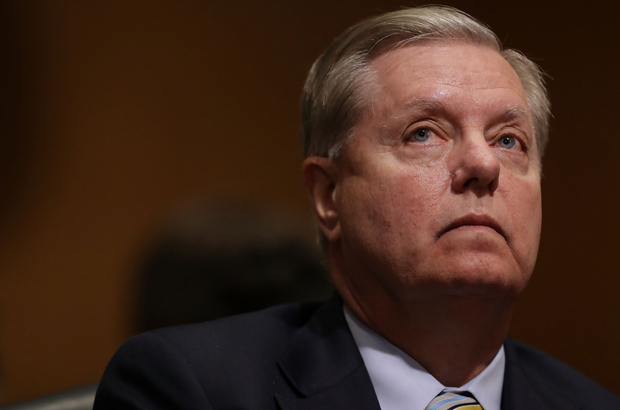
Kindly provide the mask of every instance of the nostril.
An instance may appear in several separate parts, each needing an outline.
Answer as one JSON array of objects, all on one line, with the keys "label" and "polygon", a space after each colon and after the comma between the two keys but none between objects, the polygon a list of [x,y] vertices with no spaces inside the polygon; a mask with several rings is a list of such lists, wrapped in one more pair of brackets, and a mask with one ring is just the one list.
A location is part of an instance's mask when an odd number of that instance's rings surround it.
[{"label": "nostril", "polygon": [[469,187],[472,182],[475,184],[479,182],[479,179],[477,178],[471,178],[467,180],[464,185],[465,187]]},{"label": "nostril", "polygon": [[453,174],[452,189],[456,192],[462,193],[468,190],[474,191],[478,195],[493,194],[498,186],[500,169],[497,167],[471,166],[471,164],[466,164],[470,166],[465,166],[459,169]]}]

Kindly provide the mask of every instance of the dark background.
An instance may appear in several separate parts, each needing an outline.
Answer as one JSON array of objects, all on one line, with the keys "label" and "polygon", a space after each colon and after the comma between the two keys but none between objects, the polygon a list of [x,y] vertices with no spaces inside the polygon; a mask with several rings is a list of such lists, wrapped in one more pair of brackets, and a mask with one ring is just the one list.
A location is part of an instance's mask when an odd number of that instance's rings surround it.
[{"label": "dark background", "polygon": [[[3,377],[5,403],[97,381],[113,352],[133,331],[136,260],[160,222],[183,205],[218,195],[233,195],[286,207],[309,221],[311,213],[301,186],[298,105],[301,87],[311,63],[336,35],[361,18],[406,6],[411,2],[351,0],[309,1],[242,0],[230,1],[75,0],[35,1],[4,0],[0,5],[0,84],[3,94],[0,116],[0,362]],[[544,219],[539,261],[532,282],[519,303],[512,330],[513,336],[549,352],[620,395],[618,340],[620,333],[618,173],[620,90],[618,47],[620,36],[619,8],[611,2],[470,1],[448,1],[489,24],[509,47],[521,49],[541,65],[552,78],[549,83],[554,115],[544,169],[543,187]]]}]

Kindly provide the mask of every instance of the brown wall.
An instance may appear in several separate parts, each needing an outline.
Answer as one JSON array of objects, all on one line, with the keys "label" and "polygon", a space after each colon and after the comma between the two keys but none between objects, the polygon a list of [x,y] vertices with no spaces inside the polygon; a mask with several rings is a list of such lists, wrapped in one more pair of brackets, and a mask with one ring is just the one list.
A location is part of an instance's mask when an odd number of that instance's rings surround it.
[{"label": "brown wall", "polygon": [[[358,19],[409,2],[353,0],[307,1],[203,1],[96,0],[10,1],[0,5],[0,24],[5,100],[0,106],[8,116],[0,143],[0,188],[3,192],[0,249],[0,366],[4,375],[5,403],[98,380],[110,356],[131,331],[132,295],[136,258],[155,226],[172,211],[193,200],[227,193],[282,204],[309,218],[310,214],[299,178],[298,101],[303,78],[312,61],[334,36]],[[620,35],[616,11],[600,0],[587,2],[592,8],[565,2],[540,4],[532,0],[498,6],[490,1],[449,1],[488,23],[509,46],[526,50],[554,78],[549,83],[555,114],[543,181],[545,218],[539,261],[533,281],[520,302],[513,325],[514,336],[550,352],[619,394],[617,341],[620,335],[619,210],[618,118],[620,110],[617,44]]]}]

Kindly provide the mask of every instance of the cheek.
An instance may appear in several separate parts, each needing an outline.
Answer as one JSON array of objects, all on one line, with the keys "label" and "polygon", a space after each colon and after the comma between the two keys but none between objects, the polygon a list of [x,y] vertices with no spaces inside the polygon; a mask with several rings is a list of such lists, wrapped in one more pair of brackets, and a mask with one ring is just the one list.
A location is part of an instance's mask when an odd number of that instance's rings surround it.
[{"label": "cheek", "polygon": [[390,189],[395,198],[392,209],[393,215],[392,219],[396,222],[398,236],[406,238],[416,237],[419,242],[429,234],[429,230],[442,208],[442,204],[450,188],[450,178],[444,167],[425,166],[416,168],[401,174],[394,178],[394,186]]},{"label": "cheek", "polygon": [[512,226],[512,246],[518,261],[522,268],[526,270],[533,269],[537,254],[541,228],[542,212],[540,182],[537,178],[524,181],[523,178],[516,176],[507,176],[500,194],[504,195],[506,206],[506,214],[510,221]]},{"label": "cheek", "polygon": [[397,176],[394,189],[395,193],[404,193],[410,197],[408,202],[412,202],[425,209],[436,208],[445,194],[450,190],[450,175],[444,164],[417,166]]},{"label": "cheek", "polygon": [[344,221],[343,231],[354,230],[362,234],[372,234],[376,240],[396,248],[405,245],[411,247],[410,239],[418,236],[427,229],[444,196],[450,190],[450,176],[443,165],[431,166],[399,167],[387,167],[380,171],[376,170],[367,174],[350,178],[347,184],[343,184],[342,197],[348,221]]}]

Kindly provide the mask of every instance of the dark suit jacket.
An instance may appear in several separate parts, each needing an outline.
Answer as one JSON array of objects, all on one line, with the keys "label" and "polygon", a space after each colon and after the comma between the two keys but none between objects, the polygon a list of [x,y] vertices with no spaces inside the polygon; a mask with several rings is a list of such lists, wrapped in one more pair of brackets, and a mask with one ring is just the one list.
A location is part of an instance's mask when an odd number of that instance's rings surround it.
[{"label": "dark suit jacket", "polygon": [[[283,305],[262,311],[204,323],[163,329],[142,334],[130,339],[120,348],[106,369],[95,400],[95,410],[112,409],[201,409],[364,410],[380,410],[370,378],[344,318],[340,299],[336,298],[322,305]],[[619,398],[564,364],[534,349],[508,339],[505,343],[506,367],[502,401],[502,410],[535,410],[620,409]]]}]

